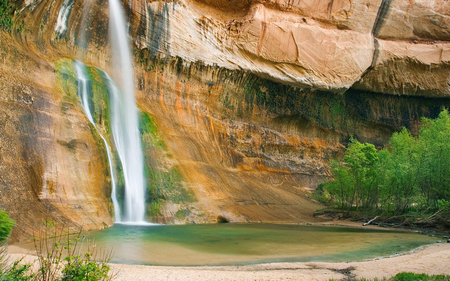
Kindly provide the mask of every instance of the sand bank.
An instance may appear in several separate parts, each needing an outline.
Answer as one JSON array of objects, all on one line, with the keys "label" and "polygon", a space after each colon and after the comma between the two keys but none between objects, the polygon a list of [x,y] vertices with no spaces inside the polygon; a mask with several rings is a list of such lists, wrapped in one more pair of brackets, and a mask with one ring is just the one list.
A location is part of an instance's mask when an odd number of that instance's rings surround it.
[{"label": "sand bank", "polygon": [[[358,262],[350,262],[332,263],[320,262],[298,263],[276,263],[240,266],[213,266],[191,267],[151,266],[136,265],[110,264],[116,275],[115,280],[130,280],[134,281],[141,280],[211,280],[316,280],[343,279],[348,277],[365,278],[377,278],[390,277],[400,272],[408,272],[434,274],[450,274],[450,243],[426,246],[409,253],[392,257]],[[10,246],[9,251],[12,258],[17,258],[25,256],[25,261],[33,261],[34,257],[27,254],[24,249],[16,246]]]}]

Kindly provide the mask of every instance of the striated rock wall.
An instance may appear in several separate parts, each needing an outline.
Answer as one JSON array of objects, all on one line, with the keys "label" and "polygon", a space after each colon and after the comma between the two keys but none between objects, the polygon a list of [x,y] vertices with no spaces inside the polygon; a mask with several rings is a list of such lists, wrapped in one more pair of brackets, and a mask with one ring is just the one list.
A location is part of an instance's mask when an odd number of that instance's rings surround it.
[{"label": "striated rock wall", "polygon": [[166,61],[144,60],[140,63],[137,74],[139,89],[137,95],[139,104],[157,120],[163,137],[181,172],[211,220],[216,216],[220,215],[232,221],[302,222],[311,220],[311,212],[318,206],[310,201],[309,193],[328,176],[327,160],[342,156],[344,145],[352,135],[362,141],[370,142],[380,146],[384,145],[392,133],[406,126],[414,132],[418,131],[421,116],[436,117],[441,107],[450,105],[450,100],[412,97],[403,97],[361,92],[352,90],[342,95],[334,95],[327,92],[314,92],[301,90],[264,79],[252,74],[199,64],[182,65],[183,61],[179,58]]},{"label": "striated rock wall", "polygon": [[450,22],[450,2],[443,0],[434,0],[430,1],[422,0],[407,1],[403,0],[392,0],[385,17],[384,23],[377,35],[381,39],[398,41],[399,40],[435,41],[450,41],[450,32],[449,28]]},{"label": "striated rock wall", "polygon": [[[370,1],[358,0],[284,1],[280,0],[224,1],[193,0],[179,1],[142,1],[135,0],[124,3],[130,22],[130,34],[137,49],[148,50],[150,57],[180,57],[187,63],[200,61],[207,65],[216,65],[232,70],[245,70],[266,78],[296,87],[341,93],[350,88],[379,93],[448,97],[450,93],[449,58],[448,27],[445,23],[448,17],[449,9],[446,1],[400,1],[386,0]],[[83,60],[107,69],[109,58],[106,38],[108,22],[107,1],[74,1],[69,14],[61,9],[63,1],[45,1],[29,4],[23,13],[27,28],[20,35],[25,44],[36,44],[35,49],[44,54],[50,54],[56,51],[73,56],[80,56],[79,48],[87,46],[88,51]],[[67,22],[57,20],[67,14]],[[82,36],[91,44],[83,43]]]},{"label": "striated rock wall", "polygon": [[[305,1],[285,0],[219,1],[200,0],[170,1],[148,1],[134,0],[124,3],[130,22],[130,34],[137,49],[148,51],[151,57],[180,57],[187,63],[200,61],[207,65],[215,65],[232,70],[244,70],[275,81],[301,88],[317,89],[341,93],[350,88],[380,93],[447,97],[450,93],[449,84],[449,57],[450,47],[447,22],[450,8],[447,1],[366,0],[337,0]],[[87,47],[86,61],[108,69],[109,57],[106,38],[108,22],[107,1],[74,1],[68,13],[64,13],[63,1],[31,1],[22,12],[27,28],[19,35],[24,43],[34,45],[34,49],[42,54],[80,55],[76,50]],[[447,81],[447,83],[433,83],[429,80]],[[86,38],[88,44],[79,38]],[[67,21],[59,20],[65,16]],[[397,75],[399,70],[405,74]]]},{"label": "striated rock wall", "polygon": [[[242,69],[279,82],[303,88],[309,88],[341,93],[350,88],[380,93],[448,97],[450,92],[449,83],[450,77],[448,53],[450,49],[447,36],[448,28],[445,24],[449,10],[445,1],[335,1],[237,1],[229,1],[144,2],[132,1],[130,13],[136,45],[141,49],[148,49],[152,55],[169,56],[179,56],[189,62],[198,61],[231,69]],[[397,14],[405,15],[401,20]]]},{"label": "striated rock wall", "polygon": [[11,242],[27,239],[47,220],[51,220],[60,226],[74,231],[80,229],[100,229],[111,225],[109,196],[110,192],[106,156],[101,149],[101,143],[91,129],[87,120],[77,103],[77,98],[64,96],[56,81],[54,65],[41,61],[31,54],[27,54],[5,34],[0,34],[0,38],[2,65],[0,69],[0,194],[0,209],[7,210],[16,221],[16,226],[13,230]]}]

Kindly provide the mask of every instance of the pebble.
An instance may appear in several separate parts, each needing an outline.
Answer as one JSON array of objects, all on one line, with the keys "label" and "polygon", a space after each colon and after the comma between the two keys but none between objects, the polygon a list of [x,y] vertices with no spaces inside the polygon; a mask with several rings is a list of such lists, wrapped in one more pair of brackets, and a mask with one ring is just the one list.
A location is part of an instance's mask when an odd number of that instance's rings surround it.
[{"label": "pebble", "polygon": [[441,243],[440,239],[439,241],[435,242],[437,243]]}]

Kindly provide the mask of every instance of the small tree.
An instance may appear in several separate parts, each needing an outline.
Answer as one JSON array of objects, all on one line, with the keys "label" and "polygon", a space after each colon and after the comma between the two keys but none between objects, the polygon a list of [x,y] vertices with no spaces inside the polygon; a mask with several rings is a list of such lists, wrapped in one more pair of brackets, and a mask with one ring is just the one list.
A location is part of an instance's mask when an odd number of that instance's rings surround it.
[{"label": "small tree", "polygon": [[357,209],[361,207],[365,209],[369,208],[374,205],[373,201],[377,201],[378,191],[376,184],[376,174],[375,169],[378,159],[377,151],[374,145],[366,143],[364,144],[352,138],[345,155],[344,160],[349,169],[350,174],[353,179],[354,185],[354,196],[353,203]]},{"label": "small tree", "polygon": [[448,110],[443,110],[439,115],[439,117],[433,120],[425,118],[422,119],[422,126],[419,135],[419,147],[421,162],[421,166],[419,172],[419,185],[423,195],[424,195],[428,206],[435,210],[439,208],[438,200],[442,199],[446,200],[450,200],[450,118]]}]

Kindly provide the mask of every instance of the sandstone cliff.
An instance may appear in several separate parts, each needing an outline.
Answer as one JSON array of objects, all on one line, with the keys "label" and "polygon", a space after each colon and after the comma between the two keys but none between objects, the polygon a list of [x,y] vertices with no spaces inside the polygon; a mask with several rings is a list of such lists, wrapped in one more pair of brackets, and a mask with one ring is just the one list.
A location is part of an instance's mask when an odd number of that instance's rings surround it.
[{"label": "sandstone cliff", "polygon": [[[450,56],[449,29],[450,5],[446,0],[425,1],[387,0],[248,0],[191,0],[169,1],[130,0],[123,2],[130,23],[129,30],[135,54],[135,81],[139,108],[152,116],[164,149],[149,145],[147,153],[153,157],[147,164],[151,171],[168,171],[175,167],[180,174],[179,186],[193,192],[199,203],[174,203],[164,195],[163,207],[150,215],[159,222],[213,222],[218,215],[234,221],[297,222],[309,220],[317,205],[308,198],[309,192],[328,176],[327,160],[341,155],[350,135],[382,146],[393,132],[405,126],[416,132],[422,116],[435,117],[442,107],[450,105]],[[65,101],[58,87],[55,63],[63,58],[82,59],[86,64],[110,70],[110,54],[107,37],[108,15],[107,1],[31,0],[23,2],[12,34],[3,34],[2,46],[9,47],[3,52],[1,105],[2,121],[0,142],[3,174],[2,192],[28,194],[30,209],[39,208],[49,216],[95,228],[112,223],[108,213],[108,173],[102,149],[76,101]],[[13,207],[20,199],[2,195],[2,208],[18,211],[13,215],[16,219],[30,210]],[[177,220],[177,215],[185,207],[189,218]],[[167,178],[160,175],[161,187]]]},{"label": "sandstone cliff", "polygon": [[0,101],[0,167],[1,189],[0,208],[6,210],[17,221],[13,233],[12,242],[28,238],[46,220],[50,220],[62,227],[66,227],[74,231],[79,228],[88,229],[99,229],[113,224],[109,214],[109,204],[110,189],[105,154],[101,149],[101,143],[74,98],[64,95],[56,81],[54,66],[29,53],[16,43],[11,41],[11,37],[1,34],[1,50],[2,64],[0,70],[0,86],[1,90]]}]

